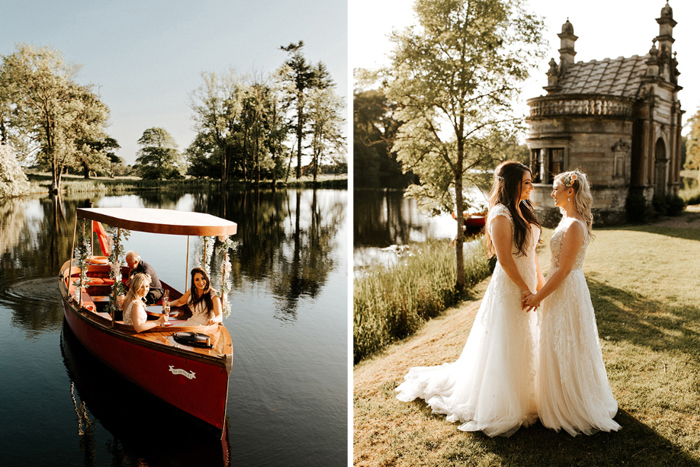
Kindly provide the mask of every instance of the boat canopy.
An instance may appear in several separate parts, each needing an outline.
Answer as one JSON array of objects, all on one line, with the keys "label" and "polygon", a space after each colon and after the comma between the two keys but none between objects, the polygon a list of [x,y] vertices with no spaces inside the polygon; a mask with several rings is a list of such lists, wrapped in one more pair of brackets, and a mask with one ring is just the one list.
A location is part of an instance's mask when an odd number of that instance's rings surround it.
[{"label": "boat canopy", "polygon": [[77,208],[77,217],[102,222],[111,226],[136,231],[161,234],[199,236],[225,236],[237,234],[237,224],[233,222],[205,213],[161,209],[143,208]]}]

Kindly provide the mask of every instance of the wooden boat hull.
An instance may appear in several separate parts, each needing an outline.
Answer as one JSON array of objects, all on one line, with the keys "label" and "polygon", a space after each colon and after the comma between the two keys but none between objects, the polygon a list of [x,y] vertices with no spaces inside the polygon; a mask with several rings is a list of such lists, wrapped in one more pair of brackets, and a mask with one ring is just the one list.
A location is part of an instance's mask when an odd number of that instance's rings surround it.
[{"label": "wooden boat hull", "polygon": [[218,327],[219,337],[231,351],[216,355],[203,355],[201,351],[176,343],[172,336],[165,333],[145,333],[125,332],[118,327],[112,327],[111,322],[84,308],[79,308],[75,301],[69,300],[64,284],[59,280],[64,314],[68,324],[79,341],[97,358],[130,381],[175,407],[207,423],[220,433],[224,430],[229,377],[232,361],[232,349],[228,332],[222,325]]}]

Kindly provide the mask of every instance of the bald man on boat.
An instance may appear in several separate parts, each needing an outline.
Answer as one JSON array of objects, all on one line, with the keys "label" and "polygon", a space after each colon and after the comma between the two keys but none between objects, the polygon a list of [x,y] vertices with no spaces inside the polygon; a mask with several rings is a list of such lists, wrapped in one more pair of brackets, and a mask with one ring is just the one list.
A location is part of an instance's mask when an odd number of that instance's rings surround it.
[{"label": "bald man on boat", "polygon": [[142,260],[139,254],[134,251],[128,251],[125,258],[128,266],[130,268],[129,277],[133,277],[136,273],[141,273],[149,275],[151,279],[149,292],[145,297],[146,305],[152,305],[158,302],[163,294],[163,290],[162,285],[154,268],[149,264]]}]

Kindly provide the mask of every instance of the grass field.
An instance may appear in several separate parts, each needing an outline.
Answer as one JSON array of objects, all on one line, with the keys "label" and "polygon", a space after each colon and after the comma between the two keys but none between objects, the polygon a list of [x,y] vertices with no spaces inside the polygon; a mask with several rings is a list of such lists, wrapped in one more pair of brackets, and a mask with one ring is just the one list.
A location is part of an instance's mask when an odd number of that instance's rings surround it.
[{"label": "grass field", "polygon": [[[648,226],[596,229],[596,238],[589,247],[584,266],[595,310],[608,375],[619,409],[616,419],[623,427],[619,432],[572,437],[564,432],[556,433],[538,424],[520,430],[509,438],[489,438],[481,433],[465,433],[439,415],[434,415],[422,400],[406,403],[396,400],[394,390],[410,366],[435,365],[456,360],[461,352],[481,301],[475,300],[465,302],[430,321],[418,332],[354,367],[354,464],[360,466],[453,466],[561,466],[700,466],[700,228]],[[540,261],[546,273],[549,262],[548,239],[552,231],[545,230],[546,247],[540,251]],[[484,293],[488,279],[477,286],[476,295]]]}]

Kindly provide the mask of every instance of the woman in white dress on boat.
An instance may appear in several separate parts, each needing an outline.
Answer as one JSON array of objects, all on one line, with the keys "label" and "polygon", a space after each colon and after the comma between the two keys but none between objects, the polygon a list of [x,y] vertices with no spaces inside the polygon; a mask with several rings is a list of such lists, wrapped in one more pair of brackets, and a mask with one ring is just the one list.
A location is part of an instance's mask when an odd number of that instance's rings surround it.
[{"label": "woman in white dress on boat", "polygon": [[125,325],[133,326],[138,333],[164,325],[166,317],[162,316],[156,321],[148,321],[143,299],[148,293],[150,286],[151,278],[146,274],[134,274],[129,283],[129,290],[126,295],[123,302],[123,321]]},{"label": "woman in white dress on boat", "polygon": [[539,361],[536,378],[538,415],[543,425],[557,431],[563,429],[573,436],[581,432],[589,434],[599,431],[617,431],[621,426],[613,420],[617,410],[617,404],[613,397],[604,366],[592,302],[582,268],[587,246],[591,237],[592,215],[591,211],[592,199],[586,175],[577,171],[561,173],[555,177],[552,195],[563,216],[550,241],[551,255],[551,265],[545,285],[537,293],[524,297],[524,305],[528,307],[538,306],[541,301],[539,340]]},{"label": "woman in white dress on boat", "polygon": [[222,310],[220,298],[217,295],[217,291],[211,287],[209,277],[204,269],[197,267],[192,269],[191,274],[191,286],[181,298],[170,302],[171,306],[181,306],[187,304],[192,312],[192,316],[182,326],[204,326],[222,323]]},{"label": "woman in white dress on boat", "polygon": [[533,188],[530,169],[521,163],[510,161],[500,164],[494,173],[494,180],[489,199],[489,208],[485,239],[489,252],[497,256],[498,262],[462,353],[457,361],[433,367],[415,367],[410,369],[403,383],[397,388],[399,400],[408,401],[423,398],[435,413],[446,414],[449,422],[461,422],[459,429],[465,431],[482,431],[489,436],[509,436],[521,426],[531,425],[538,417],[535,402],[535,333],[536,317],[522,307],[523,294],[537,291],[545,283],[536,256],[535,249],[539,241],[541,230],[529,198]]}]

